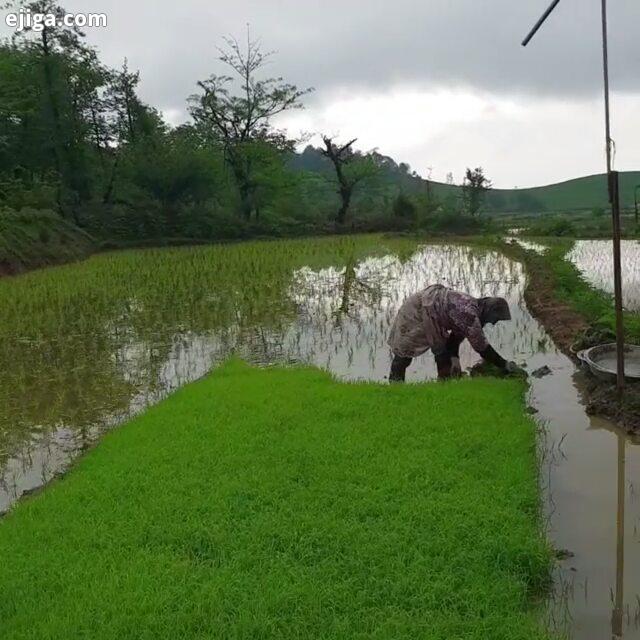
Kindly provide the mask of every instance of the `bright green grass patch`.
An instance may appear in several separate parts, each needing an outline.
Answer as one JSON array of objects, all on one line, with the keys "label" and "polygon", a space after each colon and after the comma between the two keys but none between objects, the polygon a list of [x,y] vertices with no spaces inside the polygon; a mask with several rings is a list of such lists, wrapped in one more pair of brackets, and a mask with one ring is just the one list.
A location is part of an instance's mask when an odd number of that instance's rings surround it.
[{"label": "bright green grass patch", "polygon": [[104,439],[67,477],[21,505],[0,522],[0,633],[3,639],[316,638],[432,638],[523,639],[545,638],[534,604],[547,584],[550,558],[539,524],[534,423],[524,415],[522,383],[492,379],[394,387],[372,384],[340,384],[316,369],[255,369],[232,361],[204,380],[188,387]]}]

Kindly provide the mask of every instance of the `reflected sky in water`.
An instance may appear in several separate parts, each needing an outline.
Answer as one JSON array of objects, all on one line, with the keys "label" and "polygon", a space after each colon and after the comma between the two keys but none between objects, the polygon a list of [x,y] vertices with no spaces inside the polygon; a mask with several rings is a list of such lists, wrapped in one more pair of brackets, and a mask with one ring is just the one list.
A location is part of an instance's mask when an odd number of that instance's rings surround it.
[{"label": "reflected sky in water", "polygon": [[[309,363],[328,369],[344,380],[386,380],[391,359],[386,341],[395,315],[407,295],[436,282],[478,296],[504,296],[509,302],[514,320],[486,329],[491,342],[506,358],[527,364],[530,370],[547,364],[553,375],[533,380],[529,398],[542,425],[540,449],[545,507],[550,539],[556,547],[569,549],[576,555],[559,565],[549,613],[553,626],[581,640],[598,640],[611,634],[612,597],[620,567],[615,555],[618,441],[610,426],[587,417],[580,396],[581,381],[573,363],[556,349],[542,327],[529,313],[523,300],[526,278],[522,266],[495,252],[448,245],[418,246],[414,241],[374,237],[288,241],[190,249],[131,252],[101,256],[84,263],[0,283],[0,304],[4,304],[5,320],[0,329],[0,511],[24,491],[40,486],[96,441],[100,434],[185,384],[201,377],[234,352],[254,364]],[[640,525],[639,448],[625,439],[626,562],[623,627],[628,638],[640,638]],[[409,383],[436,378],[434,359],[428,354],[416,359],[408,371]],[[461,349],[462,367],[469,368],[479,359],[466,342]]]},{"label": "reflected sky in water", "polygon": [[[612,240],[578,240],[566,258],[573,262],[587,281],[596,288],[611,294],[614,292],[613,256]],[[636,311],[640,310],[640,242],[633,240],[621,240],[622,257],[623,303],[626,309]]]}]

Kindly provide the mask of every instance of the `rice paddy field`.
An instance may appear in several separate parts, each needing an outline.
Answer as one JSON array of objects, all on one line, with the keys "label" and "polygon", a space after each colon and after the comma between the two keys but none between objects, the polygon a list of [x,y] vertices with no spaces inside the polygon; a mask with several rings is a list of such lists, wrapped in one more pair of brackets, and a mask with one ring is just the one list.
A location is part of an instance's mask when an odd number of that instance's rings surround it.
[{"label": "rice paddy field", "polygon": [[[311,362],[349,380],[384,380],[389,368],[388,332],[395,313],[406,296],[429,282],[441,281],[477,294],[500,293],[517,300],[524,286],[523,268],[495,253],[454,246],[420,246],[413,240],[367,237],[271,242],[209,247],[136,251],[99,255],[85,262],[0,281],[0,337],[0,502],[0,511],[23,491],[40,485],[109,428],[204,374],[234,353],[255,364]],[[495,328],[497,344],[513,357],[538,350],[550,343],[539,326],[521,313],[514,324]],[[412,380],[423,380],[434,375],[432,362],[425,358],[409,371]],[[469,349],[463,353],[463,363],[472,365],[476,356]]]},{"label": "rice paddy field", "polygon": [[[577,240],[566,258],[575,265],[588,283],[594,287],[607,293],[613,294],[613,252],[611,240]],[[640,311],[640,242],[633,240],[622,240],[623,303],[627,310],[636,312]]]},{"label": "rice paddy field", "polygon": [[[444,482],[452,503],[483,524],[474,528],[452,523],[440,548],[430,547],[444,567],[449,557],[455,572],[438,577],[469,595],[466,613],[452,594],[451,617],[439,618],[439,634],[427,635],[425,619],[409,620],[419,598],[443,593],[417,588],[421,573],[408,573],[404,595],[378,637],[544,637],[532,604],[540,576],[539,515],[528,498],[525,505],[504,489],[509,517],[519,518],[532,549],[508,566],[504,593],[498,597],[489,577],[500,563],[482,547],[472,564],[486,591],[463,570],[468,546],[504,535],[472,499],[489,467],[474,467],[481,452],[504,463],[504,474],[519,470],[513,491],[527,495],[539,480],[548,539],[555,548],[570,550],[556,566],[546,616],[550,631],[582,640],[595,640],[611,633],[612,610],[630,639],[640,630],[640,555],[636,539],[640,517],[633,479],[640,473],[638,448],[632,439],[622,439],[625,466],[620,477],[620,440],[612,426],[585,415],[580,374],[526,309],[524,266],[493,250],[372,235],[101,254],[86,261],[0,281],[0,511],[12,510],[0,523],[0,560],[6,569],[0,620],[11,620],[9,637],[131,637],[131,621],[145,619],[147,637],[161,637],[152,622],[193,617],[195,626],[173,629],[172,637],[357,637],[346,614],[323,636],[314,625],[319,618],[295,619],[313,601],[342,612],[347,601],[357,601],[363,622],[387,610],[361,598],[371,584],[362,574],[352,594],[341,581],[335,600],[315,590],[330,569],[323,564],[313,579],[292,566],[291,521],[271,510],[281,527],[272,535],[287,553],[269,565],[249,563],[256,554],[241,555],[230,531],[244,531],[242,541],[255,538],[254,506],[262,515],[265,497],[251,477],[286,478],[285,487],[293,488],[295,479],[322,476],[324,504],[349,505],[351,501],[317,464],[334,452],[331,428],[345,429],[363,413],[352,408],[369,402],[380,419],[366,418],[376,439],[389,445],[387,425],[395,420],[412,435],[389,461],[373,453],[362,430],[348,442],[332,473],[341,479],[349,468],[359,471],[363,491],[379,491],[373,469],[388,479],[405,470],[409,479],[417,467],[439,469],[443,460],[459,458],[463,467],[445,466],[468,490],[465,503],[455,482]],[[546,364],[553,373],[542,379],[532,378],[527,400],[537,413],[538,439],[524,411],[521,388],[498,381],[472,381],[451,385],[412,385],[398,391],[385,385],[390,359],[386,341],[395,313],[407,295],[436,281],[476,295],[502,295],[510,302],[514,321],[488,328],[490,342],[507,358],[526,364],[530,372]],[[305,437],[296,431],[294,453],[279,440],[266,446],[262,460],[250,460],[263,418],[278,437],[295,426],[294,414],[321,449],[304,451]],[[374,521],[419,557],[425,543],[396,528],[392,504]],[[225,574],[232,584],[208,583],[215,544],[239,561]],[[504,427],[503,414],[520,429],[519,454],[510,457],[492,437]],[[234,619],[233,634],[207,636],[197,623],[202,612],[219,622]],[[403,495],[401,509],[421,513],[428,502],[438,508],[439,489],[427,495]],[[434,360],[426,355],[409,368],[409,383],[434,379]],[[110,605],[101,609],[99,595],[78,603],[80,589],[107,579]],[[189,387],[233,355],[260,369],[226,370]],[[384,407],[380,394],[400,394],[424,423],[411,424],[396,400]],[[298,369],[300,388],[286,370],[261,370],[272,365],[313,365],[334,375],[336,382],[313,369]],[[362,568],[375,565],[357,528],[351,540],[363,545],[362,555],[339,557]],[[197,528],[200,517],[212,518],[225,503],[228,529]],[[471,612],[487,620],[483,636],[453,622]],[[614,553],[621,526],[617,519],[621,502],[626,508],[624,559]],[[176,588],[161,602],[145,590],[156,581]],[[370,521],[370,502],[354,504],[355,521]],[[319,418],[326,411],[326,394],[336,394],[331,425]],[[58,475],[69,473],[37,496],[12,505]],[[496,608],[477,606],[488,593],[508,604]],[[465,344],[461,356],[465,369],[479,358]],[[249,577],[257,572],[272,580],[263,592]],[[243,590],[249,584],[247,607],[231,607]],[[319,528],[324,520],[310,511],[305,526]],[[276,400],[294,413],[273,414],[270,400]],[[446,433],[456,434],[464,422],[470,431],[449,443]],[[264,625],[282,610],[284,627]],[[494,615],[506,621],[499,634],[489,621]],[[159,405],[112,434],[106,434],[154,405]],[[100,619],[118,623],[97,635]],[[617,477],[630,479],[621,495],[615,486]],[[537,447],[540,474],[528,464]],[[460,556],[453,553],[452,535],[461,539]],[[166,569],[150,560],[156,552],[167,561]],[[122,572],[128,558],[141,572]],[[188,508],[188,520],[178,524],[178,513]],[[29,611],[39,612],[32,634]],[[434,457],[410,444],[434,448]],[[159,529],[143,514],[156,513]],[[242,424],[243,432],[234,435],[231,424]],[[365,623],[363,637],[377,637]],[[214,455],[195,434],[200,430]],[[116,519],[125,512],[131,527]]]},{"label": "rice paddy field", "polygon": [[[570,241],[562,240],[548,242],[548,247],[544,254],[544,266],[552,275],[556,297],[565,302],[582,316],[591,326],[608,331],[612,342],[616,324],[613,297],[613,263],[611,241],[582,240]],[[635,257],[639,245],[634,241],[622,241],[622,269],[625,341],[631,344],[640,344],[640,313],[637,307],[638,291],[640,285]]]}]

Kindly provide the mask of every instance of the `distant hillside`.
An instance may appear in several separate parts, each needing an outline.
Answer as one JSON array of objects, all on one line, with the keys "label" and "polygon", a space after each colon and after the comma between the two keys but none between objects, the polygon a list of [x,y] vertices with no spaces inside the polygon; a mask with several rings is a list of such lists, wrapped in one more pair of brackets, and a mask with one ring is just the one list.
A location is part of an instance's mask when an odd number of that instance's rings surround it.
[{"label": "distant hillside", "polygon": [[[604,174],[573,179],[560,183],[531,188],[515,189],[493,189],[488,194],[486,211],[498,213],[535,213],[576,210],[587,210],[608,205],[607,181]],[[395,186],[397,190],[410,194],[419,192],[424,194],[428,189],[436,197],[442,200],[460,197],[461,188],[457,185],[451,185],[425,180],[410,170],[409,166],[403,163],[397,163],[387,156],[379,156],[383,170],[382,178],[385,183]],[[322,156],[319,150],[309,146],[303,153],[294,155],[289,165],[295,169],[324,174],[331,174],[332,168],[327,159]],[[636,186],[640,184],[640,171],[620,172],[620,188],[621,202],[624,208],[634,207],[634,191]]]},{"label": "distant hillside", "polygon": [[[575,179],[555,184],[523,189],[494,189],[488,195],[487,210],[498,212],[526,212],[563,211],[606,207],[608,203],[607,181],[605,173]],[[634,191],[636,186],[640,185],[640,171],[620,173],[620,192],[622,207],[629,208],[634,207]],[[440,198],[459,195],[460,187],[433,182],[433,193]]]},{"label": "distant hillside", "polygon": [[[407,163],[397,163],[390,157],[374,152],[378,166],[382,169],[377,181],[378,188],[382,184],[395,185],[406,193],[425,192],[435,183],[428,182],[411,170]],[[309,145],[303,152],[292,156],[289,163],[291,169],[317,173],[329,176],[333,176],[334,169],[330,161],[322,154],[320,150]]]}]

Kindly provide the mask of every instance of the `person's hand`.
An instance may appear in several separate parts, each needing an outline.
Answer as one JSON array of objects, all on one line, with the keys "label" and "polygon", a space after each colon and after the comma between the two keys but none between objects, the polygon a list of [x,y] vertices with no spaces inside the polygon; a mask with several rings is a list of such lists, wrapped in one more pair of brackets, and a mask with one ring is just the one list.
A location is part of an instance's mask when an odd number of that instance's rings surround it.
[{"label": "person's hand", "polygon": [[524,369],[515,363],[510,361],[506,363],[505,367],[505,371],[508,375],[516,377],[527,378],[528,374],[525,369]]},{"label": "person's hand", "polygon": [[462,371],[459,357],[451,357],[451,377],[458,378],[462,376]]}]

